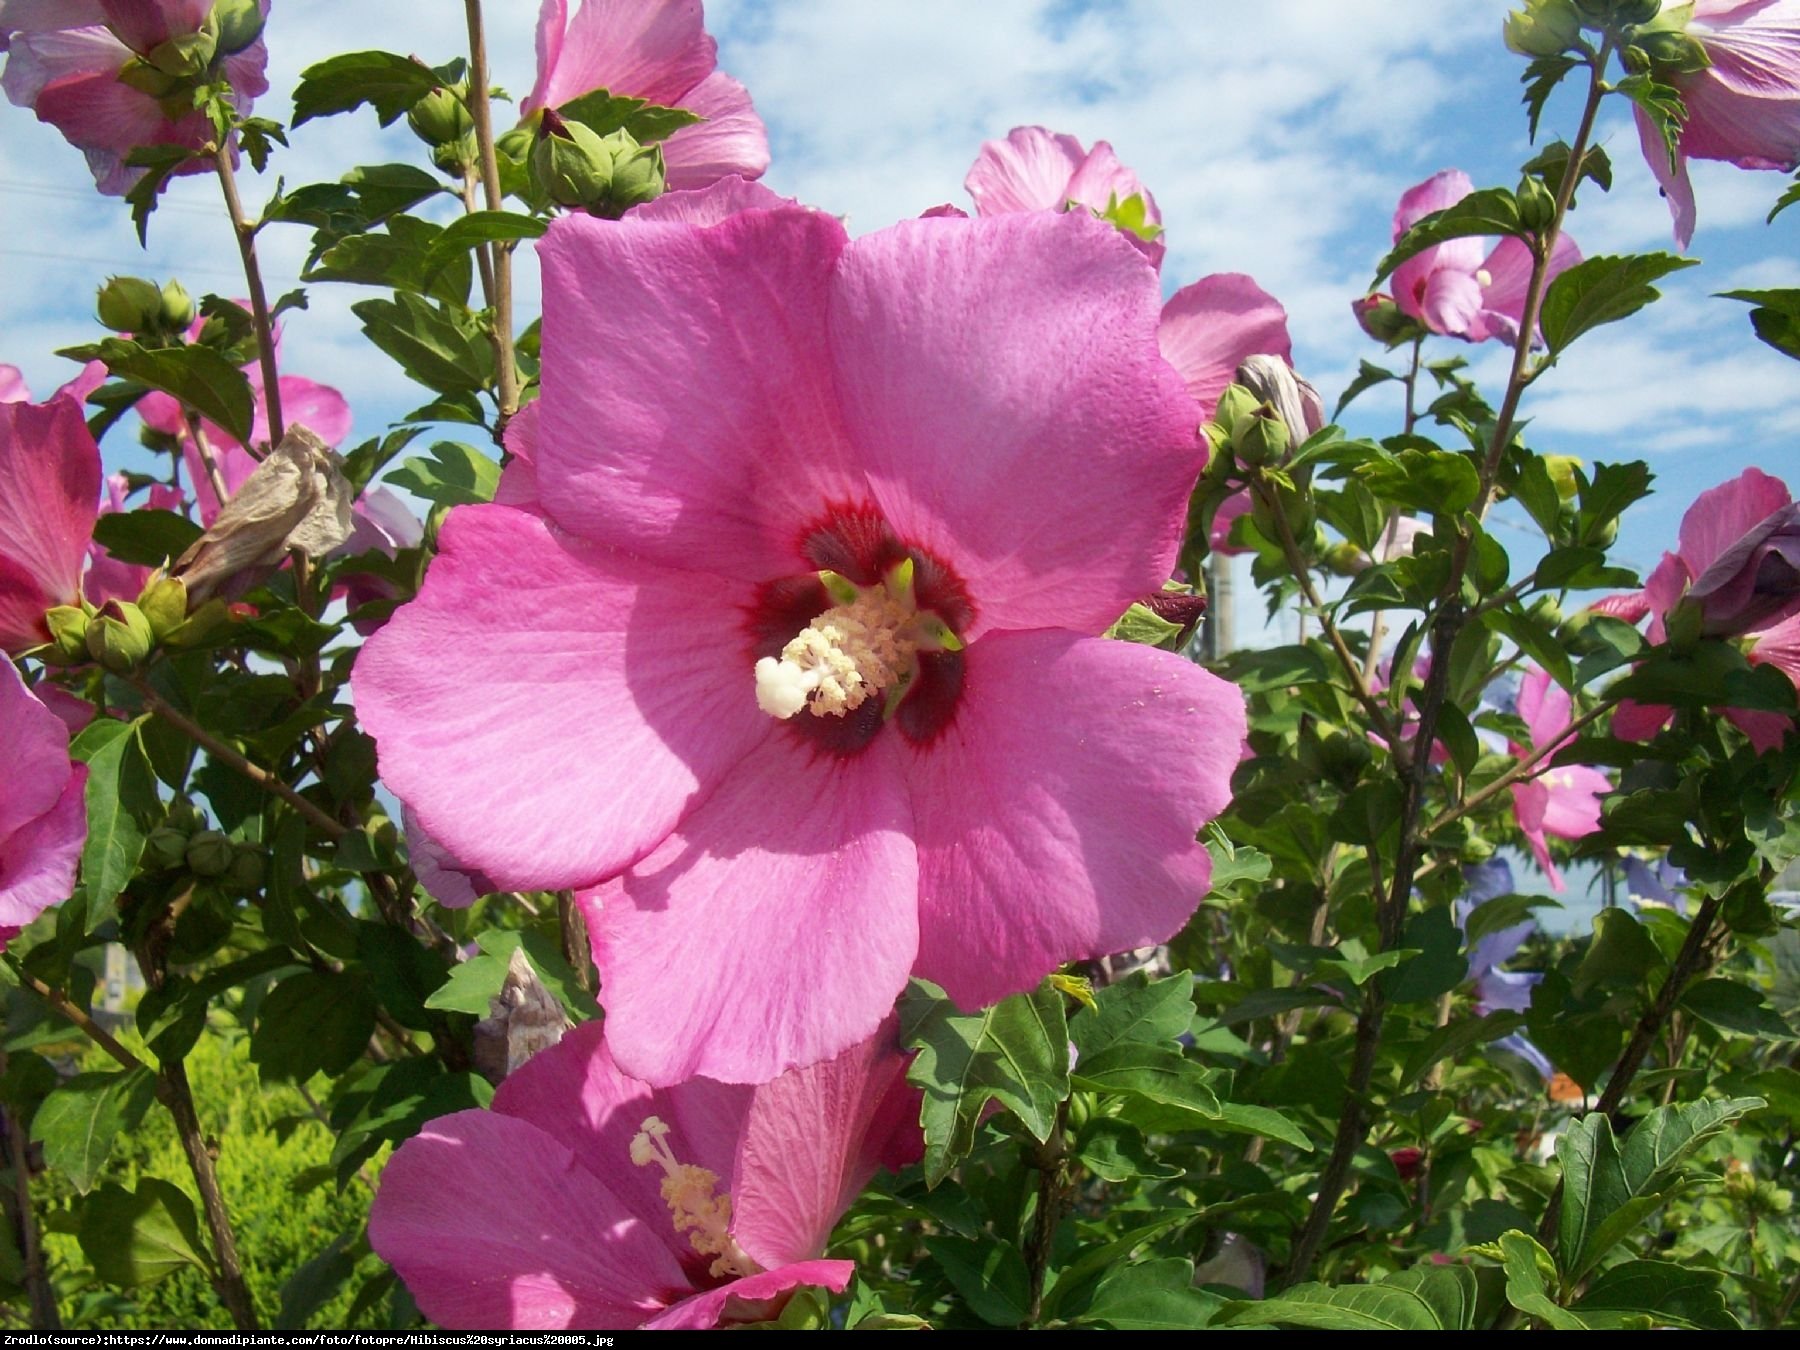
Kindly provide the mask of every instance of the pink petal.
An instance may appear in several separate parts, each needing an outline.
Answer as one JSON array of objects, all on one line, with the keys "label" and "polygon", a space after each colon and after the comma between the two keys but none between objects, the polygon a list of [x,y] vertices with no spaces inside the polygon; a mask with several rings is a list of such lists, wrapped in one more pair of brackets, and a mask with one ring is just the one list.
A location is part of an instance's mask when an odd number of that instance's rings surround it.
[{"label": "pink petal", "polygon": [[[1481,338],[1496,337],[1509,343],[1516,340],[1533,266],[1531,250],[1522,240],[1509,237],[1501,241],[1488,256],[1481,269],[1489,278],[1482,286]],[[1582,260],[1580,250],[1570,236],[1565,232],[1558,235],[1546,276],[1550,281]]]},{"label": "pink petal", "polygon": [[704,32],[701,0],[584,0],[570,21],[565,0],[545,0],[540,12],[538,35],[539,68],[536,85],[520,109],[527,114],[544,106],[557,107],[597,88],[671,107],[714,70],[717,44]]},{"label": "pink petal", "polygon": [[540,502],[536,469],[538,421],[541,411],[541,400],[534,401],[518,411],[507,425],[504,434],[504,446],[510,458],[503,467],[493,501],[497,504],[514,506],[538,513]]},{"label": "pink petal", "polygon": [[52,809],[61,796],[70,776],[69,733],[63,721],[40,702],[11,661],[0,660],[0,762],[6,769],[0,781],[0,837],[9,836]]},{"label": "pink petal", "polygon": [[1749,634],[1752,642],[1747,655],[1752,664],[1770,664],[1782,671],[1800,688],[1800,614]]},{"label": "pink petal", "polygon": [[1665,705],[1646,705],[1627,699],[1621,701],[1614,714],[1611,725],[1611,734],[1617,739],[1634,742],[1646,742],[1654,738],[1669,722],[1673,715],[1673,709]]},{"label": "pink petal", "polygon": [[1650,609],[1651,619],[1647,632],[1649,640],[1654,644],[1665,641],[1665,618],[1682,600],[1692,580],[1692,575],[1684,561],[1675,554],[1665,552],[1662,558],[1646,579],[1643,595]]},{"label": "pink petal", "polygon": [[[642,1222],[650,1236],[664,1244],[677,1261],[692,1265],[697,1255],[684,1235],[677,1232],[661,1189],[665,1174],[657,1166],[638,1166],[631,1161],[631,1141],[649,1117],[657,1117],[671,1128],[666,1141],[679,1161],[710,1170],[733,1198],[734,1234],[741,1205],[733,1179],[741,1139],[752,1104],[752,1089],[696,1077],[667,1089],[657,1089],[619,1070],[603,1037],[601,1023],[591,1022],[572,1030],[558,1044],[536,1055],[503,1081],[493,1103],[494,1110],[528,1122],[564,1146],[607,1183],[619,1205]],[[822,1249],[822,1244],[800,1255],[809,1256]]]},{"label": "pink petal", "polygon": [[846,759],[820,755],[799,735],[783,727],[748,756],[660,848],[623,877],[581,897],[603,983],[609,1042],[623,1069],[652,1083],[673,1083],[698,1074],[728,1082],[765,1081],[786,1070],[828,1058],[873,1035],[904,986],[917,946],[918,882],[909,808],[896,761],[896,736],[880,736],[861,754]]},{"label": "pink petal", "polygon": [[913,1133],[917,1134],[921,1094],[904,1083],[907,1057],[900,1052],[895,1021],[890,1017],[880,1033],[831,1060],[785,1074],[758,1088],[750,1107],[731,1190],[734,1203],[732,1232],[744,1250],[763,1266],[773,1268],[823,1252],[832,1228],[874,1174],[895,1124],[909,1113]]},{"label": "pink petal", "polygon": [[75,886],[77,867],[88,832],[84,794],[88,771],[85,765],[74,765],[70,771],[62,791],[50,810],[10,835],[0,836],[0,924],[22,927],[45,910],[71,897]]},{"label": "pink petal", "polygon": [[47,682],[41,682],[33,691],[36,697],[62,721],[68,729],[71,736],[78,733],[91,723],[96,715],[94,704],[63,689]]},{"label": "pink petal", "polygon": [[102,27],[70,26],[57,24],[26,33],[13,33],[6,67],[0,83],[10,101],[20,107],[33,107],[44,88],[53,82],[94,75],[114,76],[133,53]]},{"label": "pink petal", "polygon": [[22,373],[17,367],[0,363],[0,402],[30,402],[30,392]]},{"label": "pink petal", "polygon": [[[813,1260],[780,1267],[693,1295],[643,1324],[646,1329],[666,1330],[713,1329],[726,1321],[767,1319],[777,1310],[770,1301],[800,1286],[820,1286],[841,1293],[855,1272],[855,1262],[844,1260]],[[734,1303],[744,1305],[745,1318],[732,1317]]]},{"label": "pink petal", "polygon": [[1760,754],[1780,747],[1795,723],[1790,716],[1774,712],[1728,707],[1723,710],[1725,717],[1740,729],[1750,740],[1754,749]]},{"label": "pink petal", "polygon": [[1513,784],[1509,789],[1513,801],[1516,820],[1529,848],[1546,876],[1553,891],[1560,893],[1565,887],[1560,874],[1548,852],[1544,828],[1544,818],[1548,802],[1549,790],[1540,780],[1533,780]]},{"label": "pink petal", "polygon": [[1559,685],[1555,684],[1546,670],[1532,666],[1522,677],[1516,703],[1517,713],[1527,726],[1533,749],[1542,749],[1560,737],[1571,721],[1572,696]]},{"label": "pink petal", "polygon": [[713,226],[743,210],[797,207],[799,203],[781,196],[761,184],[734,174],[722,177],[702,189],[668,192],[653,200],[631,209],[627,214],[629,220],[677,222],[700,227]]},{"label": "pink petal", "polygon": [[1392,237],[1396,243],[1414,224],[1425,216],[1452,206],[1475,191],[1472,181],[1462,170],[1441,171],[1406,191],[1399,200],[1393,220]]},{"label": "pink petal", "polygon": [[1605,597],[1588,606],[1590,612],[1620,619],[1625,622],[1634,624],[1642,620],[1650,611],[1650,602],[1643,591],[1620,593]]},{"label": "pink petal", "polygon": [[1603,772],[1588,766],[1566,765],[1551,768],[1543,773],[1539,780],[1547,789],[1542,825],[1545,834],[1564,839],[1578,839],[1600,829],[1601,813],[1600,798],[1613,791],[1613,785]]},{"label": "pink petal", "polygon": [[830,316],[830,335],[847,426],[884,515],[900,536],[948,563],[967,585],[977,612],[967,639],[993,629],[1053,626],[1097,633],[1170,575],[1189,492],[1205,458],[1192,400],[1154,343],[1159,307],[1156,273],[1114,228],[1083,215],[1038,212],[971,220],[910,220],[853,242],[842,258]]},{"label": "pink petal", "polygon": [[0,0],[0,38],[10,31],[15,36],[45,31],[105,24],[107,17],[101,0]]},{"label": "pink petal", "polygon": [[1634,110],[1641,150],[1668,204],[1673,221],[1674,237],[1678,247],[1685,251],[1691,242],[1697,219],[1696,203],[1684,153],[1678,152],[1675,164],[1671,166],[1669,154],[1660,133],[1642,111]]},{"label": "pink petal", "polygon": [[963,184],[975,203],[977,215],[986,216],[1023,211],[1063,210],[1069,201],[1069,182],[1088,156],[1075,137],[1053,133],[1041,126],[1015,127],[1004,140],[985,141]]},{"label": "pink petal", "polygon": [[1482,292],[1478,280],[1471,273],[1441,268],[1429,274],[1419,300],[1419,317],[1435,332],[1478,340],[1472,331],[1482,307]]},{"label": "pink petal", "polygon": [[483,895],[492,893],[499,888],[477,870],[466,867],[418,823],[415,813],[403,804],[402,816],[410,866],[419,884],[430,897],[447,908],[467,908]]},{"label": "pink petal", "polygon": [[1234,380],[1237,369],[1252,355],[1268,355],[1291,361],[1291,346],[1284,307],[1245,274],[1223,273],[1208,276],[1178,291],[1163,307],[1157,336],[1162,355],[1181,376],[1205,420],[1213,415],[1219,395]]},{"label": "pink petal", "polygon": [[959,1006],[973,1008],[1029,987],[1060,964],[1161,942],[1179,929],[1206,894],[1211,860],[1195,834],[1230,801],[1230,779],[1246,736],[1243,700],[1237,689],[1178,656],[1131,644],[1041,631],[995,635],[969,647],[963,699],[955,719],[933,745],[907,751],[921,869],[919,958],[914,972],[942,984]]},{"label": "pink petal", "polygon": [[136,51],[147,53],[173,36],[196,33],[204,22],[211,7],[209,0],[101,0],[108,24],[121,39]]},{"label": "pink petal", "polygon": [[476,506],[452,511],[439,537],[439,552],[417,600],[401,608],[361,651],[352,682],[360,719],[377,740],[382,778],[453,855],[507,887],[551,888],[589,883],[628,865],[657,844],[723,773],[772,728],[758,708],[739,613],[748,591],[709,574],[668,572],[560,535],[537,517],[508,507]]},{"label": "pink petal", "polygon": [[672,223],[607,222],[584,216],[556,220],[537,247],[544,271],[543,369],[537,468],[547,511],[572,532],[672,567],[704,567],[748,582],[813,570],[799,555],[800,539],[832,501],[864,501],[867,491],[841,426],[826,339],[826,304],[831,272],[847,240],[840,222],[820,211],[746,211],[706,230]]},{"label": "pink petal", "polygon": [[686,1273],[657,1233],[623,1207],[612,1188],[557,1139],[523,1120],[498,1112],[468,1110],[438,1119],[400,1147],[384,1169],[369,1221],[369,1243],[397,1272],[429,1319],[452,1329],[619,1329],[635,1327],[692,1287]]},{"label": "pink petal", "polygon": [[1682,136],[1682,151],[1692,157],[1725,160],[1744,168],[1792,171],[1800,157],[1800,10],[1791,4],[1743,5],[1725,13],[1697,18],[1690,32],[1702,42],[1712,65],[1679,81],[1690,116]]},{"label": "pink petal", "polygon": [[1732,480],[1701,492],[1684,515],[1679,530],[1679,555],[1693,577],[1699,577],[1726,551],[1772,514],[1788,506],[1792,499],[1784,482],[1752,466]]},{"label": "pink petal", "polygon": [[1209,533],[1209,550],[1225,556],[1235,556],[1251,551],[1231,544],[1229,538],[1232,527],[1238,519],[1250,513],[1253,508],[1250,491],[1246,488],[1227,497],[1215,512]]},{"label": "pink petal", "polygon": [[1133,196],[1140,196],[1145,200],[1147,222],[1160,225],[1161,215],[1152,196],[1135,173],[1119,161],[1109,142],[1097,141],[1070,178],[1067,189],[1069,197],[1096,212],[1104,212],[1115,200],[1123,201]]},{"label": "pink petal", "polygon": [[[350,434],[352,417],[349,405],[338,390],[303,377],[282,375],[279,380],[284,423],[303,425],[331,447],[339,446]],[[260,396],[257,401],[253,441],[266,444],[270,439],[266,404]]]},{"label": "pink petal", "polygon": [[0,570],[0,645],[11,651],[45,640],[41,620],[45,608],[79,601],[80,577],[98,508],[102,477],[99,452],[74,398],[61,394],[42,406],[21,402],[0,403],[0,562],[8,565]]},{"label": "pink petal", "polygon": [[669,190],[700,189],[732,174],[753,180],[767,170],[770,157],[766,129],[743,85],[731,76],[716,70],[682,98],[680,105],[708,120],[682,128],[662,142]]}]

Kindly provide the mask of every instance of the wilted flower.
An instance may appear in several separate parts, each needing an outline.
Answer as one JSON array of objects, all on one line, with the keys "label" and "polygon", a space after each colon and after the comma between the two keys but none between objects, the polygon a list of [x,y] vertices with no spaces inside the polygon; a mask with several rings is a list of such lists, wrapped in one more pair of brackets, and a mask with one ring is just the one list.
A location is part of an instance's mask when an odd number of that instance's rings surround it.
[{"label": "wilted flower", "polygon": [[1800,162],[1800,0],[1694,0],[1687,36],[1697,40],[1709,63],[1704,68],[1658,72],[1680,92],[1689,117],[1680,133],[1673,163],[1661,133],[1641,109],[1635,113],[1643,152],[1669,204],[1677,243],[1683,250],[1690,244],[1696,221],[1696,205],[1686,162],[1691,158],[1721,160],[1741,168],[1792,172]]},{"label": "wilted flower", "polygon": [[[1462,237],[1429,247],[1400,264],[1391,278],[1394,302],[1402,313],[1425,324],[1433,332],[1474,341],[1497,339],[1510,343],[1517,340],[1532,266],[1531,250],[1518,238],[1506,237],[1484,255],[1485,242],[1478,237]],[[1396,242],[1424,216],[1452,206],[1474,191],[1472,181],[1460,170],[1444,170],[1408,190],[1399,201],[1393,221],[1393,237]],[[1566,232],[1559,233],[1547,273],[1552,278],[1581,260],[1579,250]]]},{"label": "wilted flower", "polygon": [[1094,637],[1169,577],[1201,451],[1193,402],[1155,349],[1156,275],[1118,233],[1083,213],[916,220],[852,241],[828,214],[785,209],[744,211],[712,226],[563,217],[539,243],[546,275],[542,394],[532,428],[536,510],[490,504],[451,512],[420,594],[362,649],[353,681],[359,714],[378,742],[382,777],[454,856],[508,888],[606,885],[584,896],[615,1055],[642,1078],[759,1080],[830,1055],[872,1032],[914,972],[973,1007],[1030,986],[1063,962],[1166,941],[1204,893],[1210,866],[1195,830],[1224,805],[1245,729],[1241,695],[1179,656]]},{"label": "wilted flower", "polygon": [[21,401],[0,401],[0,649],[12,654],[48,641],[51,635],[44,618],[47,609],[80,603],[82,573],[98,508],[101,484],[100,452],[83,419],[77,386],[66,387],[42,405]]},{"label": "wilted flower", "polygon": [[567,0],[542,0],[537,30],[538,80],[520,108],[527,116],[541,109],[560,109],[579,97],[600,90],[698,114],[706,120],[680,129],[659,142],[668,189],[700,189],[730,174],[755,179],[766,170],[769,160],[766,131],[741,83],[716,69],[717,44],[705,31],[701,0],[583,0],[571,19]]},{"label": "wilted flower", "polygon": [[[1600,798],[1613,790],[1610,780],[1599,770],[1581,764],[1546,768],[1510,787],[1516,821],[1524,838],[1555,891],[1563,891],[1564,883],[1548,852],[1546,835],[1572,841],[1600,829]],[[1566,733],[1571,722],[1572,700],[1568,692],[1554,683],[1546,671],[1532,667],[1522,678],[1517,698],[1517,713],[1526,724],[1530,746],[1511,745],[1512,752],[1522,760],[1549,747],[1559,748],[1574,738]]]},{"label": "wilted flower", "polygon": [[774,1317],[792,1290],[809,1284],[842,1291],[855,1268],[849,1260],[817,1260],[836,1221],[880,1166],[899,1167],[919,1157],[918,1092],[908,1087],[891,1022],[877,1038],[753,1089],[695,1078],[661,1090],[619,1070],[596,1022],[577,1028],[504,1079],[489,1110],[471,1110],[440,1118],[402,1145],[385,1168],[369,1220],[369,1243],[397,1271],[427,1317],[448,1328],[704,1329]]},{"label": "wilted flower", "polygon": [[1152,195],[1129,168],[1120,163],[1108,142],[1100,141],[1087,151],[1076,138],[1035,126],[1014,128],[1004,140],[986,141],[963,182],[981,217],[1024,211],[1067,211],[1079,208],[1118,226],[1159,267],[1165,251],[1160,212]]},{"label": "wilted flower", "polygon": [[[269,0],[92,0],[0,0],[0,51],[10,51],[1,85],[14,105],[33,108],[40,120],[55,126],[71,144],[84,151],[100,192],[123,196],[144,172],[123,162],[135,147],[168,144],[200,149],[217,134],[205,110],[192,108],[193,95],[204,83],[228,82],[234,107],[242,115],[268,87],[263,71],[268,57],[259,33]],[[197,158],[176,168],[177,174],[210,171],[209,161]]]},{"label": "wilted flower", "polygon": [[0,947],[41,912],[69,897],[75,885],[77,865],[87,833],[84,793],[87,767],[71,763],[68,752],[70,731],[64,720],[35,697],[11,661],[0,657],[0,762],[6,769],[0,776]]}]

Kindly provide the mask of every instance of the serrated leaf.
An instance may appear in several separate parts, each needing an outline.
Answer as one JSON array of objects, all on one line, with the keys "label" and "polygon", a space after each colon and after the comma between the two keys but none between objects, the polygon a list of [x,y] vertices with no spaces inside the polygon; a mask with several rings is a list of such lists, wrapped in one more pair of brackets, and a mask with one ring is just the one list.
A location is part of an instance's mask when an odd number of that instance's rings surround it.
[{"label": "serrated leaf", "polygon": [[1542,110],[1550,95],[1566,75],[1580,63],[1578,58],[1564,54],[1537,57],[1530,62],[1521,78],[1526,87],[1522,99],[1528,111],[1528,135],[1534,142]]},{"label": "serrated leaf", "polygon": [[1401,1331],[1443,1330],[1436,1307],[1413,1290],[1384,1284],[1330,1286],[1314,1283],[1297,1285],[1276,1297],[1257,1302],[1233,1302],[1227,1304],[1214,1325],[1238,1327],[1279,1325],[1328,1330]]},{"label": "serrated leaf", "polygon": [[99,345],[99,356],[112,374],[166,392],[246,445],[251,444],[255,402],[247,378],[238,367],[209,347],[196,345],[150,349],[124,339],[108,338]]},{"label": "serrated leaf", "polygon": [[1037,1140],[1046,1140],[1055,1124],[1056,1108],[1069,1092],[1068,1036],[1062,996],[1045,984],[1029,994],[1014,995],[977,1014],[960,1013],[937,986],[915,978],[899,1001],[903,1043],[919,1051],[908,1071],[908,1081],[924,1090],[921,1120],[925,1137],[924,1165],[927,1184],[934,1188],[972,1147],[987,1102],[996,1101],[1016,1115]]},{"label": "serrated leaf", "polygon": [[120,1132],[135,1130],[155,1097],[155,1077],[148,1068],[81,1074],[64,1081],[42,1101],[32,1119],[31,1138],[43,1145],[45,1166],[64,1176],[84,1195],[90,1191]]},{"label": "serrated leaf", "polygon": [[1537,1241],[1524,1232],[1515,1230],[1503,1234],[1498,1241],[1506,1276],[1506,1297],[1513,1307],[1546,1323],[1554,1329],[1586,1329],[1583,1321],[1557,1304],[1550,1294],[1550,1274],[1554,1269],[1550,1256]]},{"label": "serrated leaf", "polygon": [[1678,165],[1680,138],[1688,113],[1679,91],[1673,86],[1658,81],[1649,74],[1629,75],[1615,83],[1614,90],[1627,96],[1648,119],[1657,132],[1672,168]]},{"label": "serrated leaf", "polygon": [[[1750,314],[1753,331],[1759,340],[1790,357],[1800,360],[1800,290],[1737,290],[1720,293],[1722,297],[1744,301],[1756,306]],[[1782,206],[1792,199],[1800,199],[1800,184],[1796,184],[1783,199]]]},{"label": "serrated leaf", "polygon": [[389,473],[386,480],[391,485],[403,488],[425,499],[444,505],[474,504],[491,501],[499,483],[500,467],[495,461],[466,445],[453,442],[437,442],[430,449],[429,458],[408,457],[399,468]]},{"label": "serrated leaf", "polygon": [[483,392],[493,375],[493,349],[443,311],[419,296],[399,291],[392,300],[369,299],[350,306],[370,341],[399,364],[407,375],[427,387],[446,394]]},{"label": "serrated leaf", "polygon": [[676,131],[705,120],[702,116],[685,109],[650,104],[647,100],[625,96],[615,96],[604,89],[596,89],[557,108],[562,119],[580,122],[602,136],[624,129],[642,146],[665,139]]},{"label": "serrated leaf", "polygon": [[1069,1035],[1083,1059],[1122,1043],[1144,1043],[1171,1046],[1188,1030],[1194,1015],[1191,977],[1183,974],[1152,982],[1142,970],[1095,992],[1095,1008],[1079,1010],[1069,1023]]},{"label": "serrated leaf", "polygon": [[1341,395],[1332,415],[1335,420],[1358,395],[1380,384],[1401,379],[1395,372],[1377,366],[1365,359],[1359,361],[1359,371]]},{"label": "serrated leaf", "polygon": [[459,217],[450,223],[434,241],[418,265],[420,274],[428,284],[451,262],[461,258],[480,243],[539,238],[546,232],[548,222],[531,216],[505,211],[478,211]]},{"label": "serrated leaf", "polygon": [[1389,459],[1362,464],[1355,474],[1381,499],[1419,511],[1452,514],[1472,505],[1480,493],[1480,475],[1472,459],[1467,454],[1440,450],[1403,449]]},{"label": "serrated leaf", "polygon": [[1550,283],[1542,307],[1539,326],[1551,355],[1558,355],[1581,335],[1597,327],[1621,320],[1661,297],[1651,283],[1675,271],[1696,265],[1698,260],[1660,252],[1650,254],[1590,257],[1561,273]]},{"label": "serrated leaf", "polygon": [[1101,1323],[1117,1330],[1194,1330],[1204,1327],[1223,1302],[1218,1296],[1193,1288],[1194,1263],[1186,1258],[1158,1258],[1115,1267],[1102,1276],[1086,1309],[1072,1320],[1077,1324]]},{"label": "serrated leaf", "polygon": [[432,68],[414,58],[383,51],[350,52],[305,68],[294,91],[294,113],[290,123],[294,128],[317,117],[350,111],[367,103],[375,108],[382,125],[387,126],[436,88],[458,77]]},{"label": "serrated leaf", "polygon": [[89,924],[98,924],[112,912],[112,904],[132,877],[148,833],[162,809],[150,763],[138,735],[138,723],[103,719],[90,724],[71,744],[71,756],[88,764],[88,776],[84,794],[89,829],[82,853],[81,876],[88,895]]},{"label": "serrated leaf", "polygon": [[193,1204],[185,1193],[169,1182],[147,1177],[140,1180],[135,1192],[109,1183],[87,1198],[81,1208],[78,1237],[95,1275],[107,1283],[126,1289],[151,1284],[190,1266],[209,1273],[211,1264],[201,1237]]},{"label": "serrated leaf", "polygon": [[1772,223],[1776,216],[1800,199],[1800,181],[1797,181],[1785,189],[1766,217],[1766,223]]},{"label": "serrated leaf", "polygon": [[115,560],[136,565],[158,567],[180,556],[201,534],[201,527],[185,517],[166,510],[141,508],[133,510],[100,515],[95,521],[93,537]]},{"label": "serrated leaf", "polygon": [[1658,1325],[1686,1329],[1741,1330],[1741,1325],[1730,1312],[1719,1290],[1720,1272],[1666,1262],[1645,1260],[1626,1262],[1599,1274],[1573,1309],[1586,1325],[1601,1329],[1620,1328],[1647,1315]]},{"label": "serrated leaf", "polygon": [[931,1237],[926,1243],[929,1251],[971,1312],[992,1326],[1015,1329],[1027,1319],[1030,1293],[1030,1276],[1019,1250],[1009,1242],[985,1240],[980,1241],[944,1234]]},{"label": "serrated leaf", "polygon": [[1451,206],[1423,217],[1408,230],[1381,261],[1377,269],[1376,284],[1384,279],[1403,262],[1428,248],[1452,239],[1475,236],[1518,235],[1523,233],[1516,197],[1511,191],[1499,188],[1477,190]]},{"label": "serrated leaf", "polygon": [[1702,980],[1688,988],[1681,997],[1680,1007],[1716,1027],[1769,1040],[1790,1040],[1795,1038],[1795,1031],[1768,1002],[1761,992],[1724,978]]}]

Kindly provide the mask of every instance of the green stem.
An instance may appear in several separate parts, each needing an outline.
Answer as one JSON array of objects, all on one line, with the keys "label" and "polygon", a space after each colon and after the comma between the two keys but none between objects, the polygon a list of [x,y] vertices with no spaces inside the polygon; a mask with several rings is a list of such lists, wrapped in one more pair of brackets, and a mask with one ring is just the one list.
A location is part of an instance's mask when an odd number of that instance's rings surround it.
[{"label": "green stem", "polygon": [[229,145],[223,142],[214,148],[214,160],[246,279],[258,346],[271,446],[279,444],[285,434],[275,350],[273,323],[255,247],[256,224],[245,217],[237,187]]},{"label": "green stem", "polygon": [[[464,0],[470,48],[470,92],[467,104],[474,127],[487,209],[497,211],[503,208],[504,196],[501,188],[491,115],[488,63],[480,0]],[[519,393],[515,366],[512,316],[511,244],[497,241],[492,254],[493,283],[491,337],[495,352],[499,414],[494,428],[497,440],[518,407]]]}]

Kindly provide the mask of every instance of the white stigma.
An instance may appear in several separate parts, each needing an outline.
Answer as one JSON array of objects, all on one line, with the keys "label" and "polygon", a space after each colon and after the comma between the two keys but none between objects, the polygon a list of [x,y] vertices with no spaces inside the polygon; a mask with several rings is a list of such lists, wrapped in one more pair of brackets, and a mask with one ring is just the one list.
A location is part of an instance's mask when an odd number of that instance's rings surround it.
[{"label": "white stigma", "polygon": [[1483,289],[1490,287],[1493,283],[1493,279],[1491,273],[1485,268],[1481,268],[1476,271],[1474,278]]},{"label": "white stigma", "polygon": [[733,1205],[729,1195],[717,1195],[718,1176],[708,1169],[681,1163],[668,1144],[669,1125],[654,1116],[645,1119],[630,1144],[630,1159],[638,1166],[660,1165],[665,1175],[659,1191],[671,1212],[676,1233],[686,1232],[695,1251],[715,1258],[709,1270],[714,1277],[741,1278],[760,1273],[762,1268],[742,1250],[729,1231]]},{"label": "white stigma", "polygon": [[815,618],[783,649],[780,658],[761,657],[754,666],[758,706],[769,715],[786,720],[804,709],[815,715],[843,716],[890,689],[910,672],[919,641],[914,632],[915,610],[909,602],[894,598],[883,588],[861,591],[852,602],[833,607]]}]

